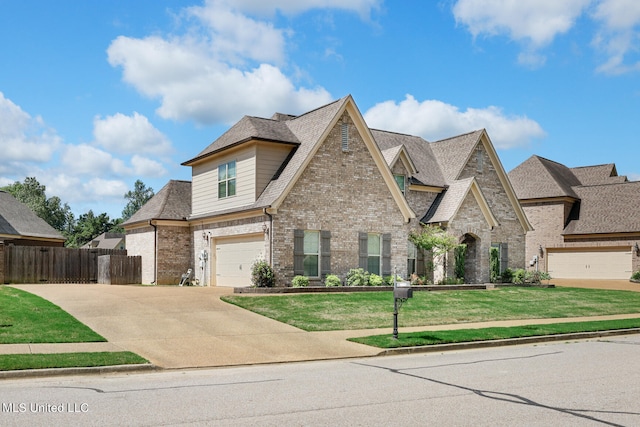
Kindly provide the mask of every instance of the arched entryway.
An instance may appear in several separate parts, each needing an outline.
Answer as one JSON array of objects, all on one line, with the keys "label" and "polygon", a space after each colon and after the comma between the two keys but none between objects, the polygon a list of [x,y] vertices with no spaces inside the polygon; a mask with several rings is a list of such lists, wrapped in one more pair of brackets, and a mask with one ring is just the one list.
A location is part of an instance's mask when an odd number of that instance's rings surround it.
[{"label": "arched entryway", "polygon": [[480,279],[480,272],[478,258],[479,239],[477,236],[467,233],[462,238],[461,243],[466,245],[465,268],[465,283],[479,283]]}]

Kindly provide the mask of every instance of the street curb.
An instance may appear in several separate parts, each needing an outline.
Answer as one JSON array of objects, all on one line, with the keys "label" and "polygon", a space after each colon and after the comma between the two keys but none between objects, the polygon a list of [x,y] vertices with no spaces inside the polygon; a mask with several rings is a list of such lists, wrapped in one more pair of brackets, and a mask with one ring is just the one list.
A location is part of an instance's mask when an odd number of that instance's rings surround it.
[{"label": "street curb", "polygon": [[498,347],[541,343],[606,337],[611,336],[640,334],[640,328],[632,328],[616,330],[575,333],[552,335],[493,340],[470,342],[409,347],[386,349],[376,355],[383,356],[422,353],[428,353],[461,350]]},{"label": "street curb", "polygon": [[129,373],[158,371],[163,369],[153,364],[147,363],[145,364],[139,364],[119,365],[92,367],[55,368],[15,370],[11,371],[0,371],[0,380],[7,379],[42,377],[67,376],[76,375],[95,375],[117,373]]}]

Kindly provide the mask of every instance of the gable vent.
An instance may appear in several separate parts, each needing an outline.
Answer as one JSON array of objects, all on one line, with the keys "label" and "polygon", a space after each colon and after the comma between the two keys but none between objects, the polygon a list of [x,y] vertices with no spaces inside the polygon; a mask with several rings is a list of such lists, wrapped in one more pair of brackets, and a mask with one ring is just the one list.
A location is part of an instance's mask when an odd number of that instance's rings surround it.
[{"label": "gable vent", "polygon": [[348,137],[348,123],[342,123],[341,126],[342,146],[342,151],[346,152],[347,151],[349,150]]}]

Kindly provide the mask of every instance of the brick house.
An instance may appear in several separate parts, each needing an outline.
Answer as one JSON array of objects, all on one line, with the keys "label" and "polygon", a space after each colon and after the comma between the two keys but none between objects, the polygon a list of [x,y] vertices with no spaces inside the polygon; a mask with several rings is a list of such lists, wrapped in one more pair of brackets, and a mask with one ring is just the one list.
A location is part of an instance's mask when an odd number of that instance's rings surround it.
[{"label": "brick house", "polygon": [[528,260],[538,259],[538,268],[549,272],[553,278],[592,279],[629,279],[633,271],[640,270],[640,250],[637,245],[640,240],[640,182],[631,182],[624,176],[619,176],[614,164],[569,168],[562,164],[534,155],[511,171],[509,177],[526,214],[534,229],[526,238],[526,256]]},{"label": "brick house", "polygon": [[[501,247],[503,267],[522,268],[525,263],[525,235],[531,228],[486,132],[482,130],[433,143],[414,136],[369,129],[351,95],[299,116],[276,113],[271,119],[246,116],[195,157],[182,164],[192,168],[190,211],[180,223],[181,231],[190,231],[190,262],[182,268],[193,268],[202,285],[246,286],[250,284],[250,268],[255,259],[264,259],[272,265],[279,284],[289,284],[296,274],[307,275],[316,283],[329,273],[343,278],[350,269],[360,267],[381,275],[399,274],[405,278],[412,273],[429,274],[426,257],[408,242],[409,232],[420,229],[420,222],[445,227],[469,246],[465,281],[472,283],[489,281],[489,248],[493,245]],[[150,237],[135,250],[130,239],[134,223],[151,234],[149,213],[139,212],[124,224],[127,234],[127,246],[131,254],[149,252]]]}]

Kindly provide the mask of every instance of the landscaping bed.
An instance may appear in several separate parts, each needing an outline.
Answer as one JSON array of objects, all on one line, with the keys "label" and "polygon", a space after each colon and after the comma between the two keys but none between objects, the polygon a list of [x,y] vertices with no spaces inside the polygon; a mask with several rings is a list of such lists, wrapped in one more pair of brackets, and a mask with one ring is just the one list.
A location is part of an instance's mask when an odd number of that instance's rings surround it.
[{"label": "landscaping bed", "polygon": [[[310,286],[308,287],[238,287],[234,288],[234,293],[241,294],[294,294],[317,293],[374,292],[393,291],[393,286],[337,286],[333,287],[319,286]],[[539,288],[555,288],[554,284],[491,284],[467,284],[445,285],[430,285],[410,286],[415,291],[446,291],[469,290],[483,290],[497,288],[517,287],[530,288],[534,287]]]}]

